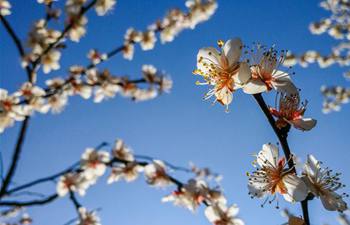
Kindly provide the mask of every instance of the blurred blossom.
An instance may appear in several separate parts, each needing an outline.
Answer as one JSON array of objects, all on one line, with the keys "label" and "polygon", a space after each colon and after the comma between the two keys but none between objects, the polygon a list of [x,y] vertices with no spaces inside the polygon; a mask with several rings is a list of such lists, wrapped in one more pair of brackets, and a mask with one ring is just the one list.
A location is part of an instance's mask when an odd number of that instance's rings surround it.
[{"label": "blurred blossom", "polygon": [[5,0],[0,0],[0,15],[3,16],[7,16],[11,14],[11,5],[9,1]]}]

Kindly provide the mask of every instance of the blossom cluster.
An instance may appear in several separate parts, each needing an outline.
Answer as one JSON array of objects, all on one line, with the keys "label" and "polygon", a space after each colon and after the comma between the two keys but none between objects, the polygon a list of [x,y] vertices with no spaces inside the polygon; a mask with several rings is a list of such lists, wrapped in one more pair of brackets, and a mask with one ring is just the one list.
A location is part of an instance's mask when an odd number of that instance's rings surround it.
[{"label": "blossom cluster", "polygon": [[33,223],[33,220],[29,214],[25,212],[23,208],[21,207],[14,207],[1,212],[0,213],[0,225],[29,225]]},{"label": "blossom cluster", "polygon": [[[200,204],[206,205],[205,215],[212,224],[235,225],[240,225],[244,224],[242,220],[237,218],[238,210],[237,205],[227,206],[227,201],[223,194],[219,188],[210,188],[208,182],[201,176],[197,176],[197,174],[186,183],[181,182],[172,177],[166,163],[160,160],[138,161],[131,148],[126,145],[122,140],[117,140],[110,153],[104,150],[89,148],[83,153],[79,167],[62,175],[57,183],[57,194],[62,197],[70,193],[77,193],[83,197],[86,193],[88,188],[95,184],[99,178],[105,174],[108,168],[110,168],[110,173],[106,182],[109,184],[123,180],[130,183],[139,177],[140,173],[144,174],[146,182],[152,187],[165,188],[176,185],[177,189],[167,196],[162,199],[163,202],[174,202],[175,205],[183,206],[193,212],[197,209]],[[81,215],[78,224],[100,225],[100,221],[95,212],[88,212],[85,208],[81,207],[79,211]]]},{"label": "blossom cluster", "polygon": [[341,107],[341,105],[349,102],[350,98],[350,90],[347,88],[340,86],[333,86],[335,87],[327,86],[321,86],[321,91],[325,99],[323,103],[323,111],[324,113],[328,113],[332,111],[339,111]]},{"label": "blossom cluster", "polygon": [[[205,95],[204,100],[214,96],[216,101],[226,106],[226,110],[233,99],[233,94],[236,90],[241,89],[247,94],[257,94],[270,91],[274,89],[279,93],[279,105],[274,108],[270,108],[271,114],[277,118],[277,126],[280,128],[291,125],[300,130],[311,130],[316,124],[316,120],[303,117],[306,109],[306,103],[301,105],[299,91],[293,83],[291,79],[288,71],[279,70],[287,56],[285,51],[277,51],[274,47],[268,48],[258,43],[252,48],[247,47],[244,51],[243,42],[238,38],[225,41],[218,41],[219,51],[216,48],[210,47],[200,49],[197,56],[197,68],[193,73],[202,77],[206,81],[202,82],[197,81],[197,85],[209,85],[214,87]],[[243,49],[245,59],[241,59]]]},{"label": "blossom cluster", "polygon": [[[325,68],[336,64],[342,67],[346,66],[346,67],[350,66],[350,41],[350,19],[349,15],[350,11],[350,5],[348,1],[338,0],[325,0],[320,2],[320,5],[323,9],[330,12],[330,16],[326,18],[323,18],[319,21],[311,23],[309,27],[310,32],[315,35],[320,35],[326,33],[339,42],[331,48],[329,54],[323,54],[315,50],[308,50],[301,54],[296,54],[289,52],[284,62],[284,66],[291,66],[298,64],[303,67],[306,67],[313,63],[317,63],[320,68]],[[339,101],[340,94],[336,94],[333,87],[327,87],[322,89],[322,93],[324,97],[323,108],[323,112],[328,113],[332,111],[339,111],[342,104],[347,103],[347,101]],[[344,73],[344,75],[347,79],[348,75],[348,72]],[[347,89],[344,87],[338,87],[341,89]],[[330,98],[329,98],[331,94],[333,96]]]},{"label": "blossom cluster", "polygon": [[167,13],[163,19],[159,20],[154,23],[150,25],[146,31],[138,31],[133,28],[129,28],[126,32],[124,38],[123,55],[125,59],[132,60],[134,53],[134,45],[139,42],[141,49],[145,51],[153,49],[157,40],[156,33],[160,31],[160,39],[162,43],[172,42],[178,34],[185,29],[194,29],[196,25],[202,22],[206,21],[215,13],[217,6],[216,0],[189,0],[185,2],[189,12],[184,12],[179,9],[172,9]]},{"label": "blossom cluster", "polygon": [[65,6],[65,12],[67,16],[65,19],[65,29],[62,31],[48,27],[48,23],[50,18],[59,19],[60,13],[60,9],[52,9],[53,0],[38,0],[38,3],[43,3],[50,6],[46,18],[38,20],[34,25],[29,33],[28,37],[27,44],[31,51],[24,56],[22,64],[25,68],[31,65],[36,65],[34,67],[40,63],[42,65],[44,73],[50,73],[51,71],[60,69],[59,61],[61,57],[60,49],[64,48],[65,37],[67,36],[71,41],[78,42],[86,33],[87,18],[83,15],[90,7],[94,6],[96,11],[97,15],[102,16],[112,9],[116,3],[116,0],[93,0],[89,3],[85,0],[78,1],[72,0],[67,0]]},{"label": "blossom cluster", "polygon": [[[262,149],[256,156],[254,163],[256,170],[250,174],[248,174],[249,180],[248,186],[250,194],[252,198],[266,198],[265,202],[271,202],[277,198],[276,194],[282,195],[287,202],[299,202],[305,200],[310,193],[314,196],[320,199],[325,209],[332,211],[338,211],[342,212],[347,209],[347,205],[343,198],[344,197],[348,197],[348,195],[344,193],[339,194],[335,192],[345,186],[340,181],[340,173],[335,173],[327,167],[322,168],[322,162],[318,161],[313,155],[308,155],[307,160],[303,168],[302,175],[298,177],[295,167],[288,168],[287,163],[288,159],[279,156],[279,151],[278,147],[270,143],[263,145]],[[272,200],[268,201],[272,195]]]},{"label": "blossom cluster", "polygon": [[[101,71],[95,68],[89,69],[79,66],[74,66],[70,67],[70,74],[69,78],[65,80],[61,78],[54,78],[46,81],[47,88],[44,89],[29,82],[24,83],[20,89],[12,94],[9,94],[5,89],[0,89],[0,132],[13,125],[14,121],[20,121],[36,112],[42,113],[46,113],[50,110],[54,113],[60,113],[68,103],[68,97],[78,95],[85,99],[93,98],[94,102],[98,103],[106,99],[115,97],[118,94],[136,101],[142,101],[152,99],[164,92],[169,92],[172,86],[172,82],[168,76],[151,65],[144,65],[142,68],[142,77],[138,80],[131,80],[127,77],[119,76],[112,76],[108,69]],[[148,87],[141,87],[142,82]]]}]

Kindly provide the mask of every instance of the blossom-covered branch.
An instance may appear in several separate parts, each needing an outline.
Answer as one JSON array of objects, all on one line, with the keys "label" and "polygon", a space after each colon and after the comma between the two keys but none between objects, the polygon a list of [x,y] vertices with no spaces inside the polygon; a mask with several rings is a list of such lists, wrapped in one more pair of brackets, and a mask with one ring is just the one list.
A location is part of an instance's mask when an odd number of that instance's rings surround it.
[{"label": "blossom-covered branch", "polygon": [[219,188],[210,188],[206,180],[210,174],[205,177],[201,176],[203,173],[194,172],[195,177],[184,183],[173,177],[170,170],[163,161],[158,160],[144,161],[138,161],[128,146],[126,146],[122,140],[117,140],[110,153],[101,149],[87,148],[81,158],[80,165],[74,164],[66,170],[51,176],[33,181],[23,185],[14,188],[6,193],[5,197],[9,197],[18,191],[49,181],[55,181],[58,177],[57,186],[57,193],[48,196],[44,198],[25,202],[0,200],[0,206],[13,206],[17,207],[30,206],[35,206],[49,203],[60,197],[68,196],[73,203],[79,214],[79,218],[81,223],[92,215],[98,221],[96,214],[88,211],[79,203],[76,194],[83,196],[87,193],[88,188],[95,184],[99,178],[105,174],[107,167],[111,169],[107,182],[108,184],[123,180],[130,182],[136,180],[141,172],[143,172],[147,183],[151,186],[164,188],[176,185],[176,190],[162,200],[166,202],[171,201],[192,211],[196,210],[201,203],[207,206],[206,215],[210,221],[224,219],[239,225],[243,222],[235,216],[238,212],[236,205],[230,208],[226,207],[226,200]]}]

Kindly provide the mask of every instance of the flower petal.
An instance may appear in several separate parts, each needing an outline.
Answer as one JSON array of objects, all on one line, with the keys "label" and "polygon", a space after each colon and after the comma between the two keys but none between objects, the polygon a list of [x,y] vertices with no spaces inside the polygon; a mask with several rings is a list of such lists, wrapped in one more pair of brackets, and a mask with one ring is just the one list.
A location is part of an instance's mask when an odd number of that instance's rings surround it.
[{"label": "flower petal", "polygon": [[233,78],[236,84],[239,84],[237,85],[242,86],[246,84],[251,78],[251,71],[249,65],[245,62],[241,62],[240,65],[239,70],[237,74],[233,76]]},{"label": "flower petal", "polygon": [[318,121],[311,118],[300,118],[302,119],[297,119],[290,121],[293,125],[295,128],[305,131],[311,130],[316,124],[317,122]]},{"label": "flower petal", "polygon": [[257,162],[260,167],[262,167],[266,166],[271,167],[271,166],[276,167],[278,163],[279,155],[278,147],[270,143],[267,144],[264,144],[262,149],[258,154],[257,158]]},{"label": "flower petal", "polygon": [[297,202],[305,200],[308,194],[308,189],[306,185],[301,178],[300,178],[293,174],[288,174],[283,177],[283,182],[287,190],[287,193],[283,195],[286,201],[293,202]]},{"label": "flower petal", "polygon": [[244,85],[243,89],[244,93],[249,94],[255,94],[265,92],[267,91],[267,87],[264,82],[259,79],[255,79],[250,81],[245,85]]},{"label": "flower petal", "polygon": [[328,191],[323,195],[320,196],[321,201],[323,205],[325,208],[326,209],[330,211],[344,211],[347,209],[347,205],[340,196],[336,193],[332,191]]},{"label": "flower petal", "polygon": [[290,77],[287,73],[283,71],[279,71],[275,70],[273,73],[274,80],[272,83],[273,86],[277,91],[285,93],[292,95],[298,94],[298,90],[296,86],[293,83]]},{"label": "flower petal", "polygon": [[230,40],[229,40],[224,44],[223,49],[223,53],[226,57],[228,60],[230,66],[238,62],[240,58],[243,45],[241,40],[239,38],[235,38]]},{"label": "flower petal", "polygon": [[200,49],[197,55],[197,68],[202,71],[202,72],[207,73],[210,68],[209,65],[213,64],[218,65],[220,65],[220,54],[217,49],[216,49],[212,47],[208,47]]}]

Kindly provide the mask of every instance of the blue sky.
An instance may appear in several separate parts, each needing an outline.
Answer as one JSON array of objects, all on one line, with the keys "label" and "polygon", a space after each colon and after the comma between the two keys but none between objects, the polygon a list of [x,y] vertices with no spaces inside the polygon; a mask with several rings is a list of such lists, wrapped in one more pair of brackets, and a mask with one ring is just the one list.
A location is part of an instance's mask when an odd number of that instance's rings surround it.
[{"label": "blue sky", "polygon": [[[285,222],[273,205],[261,209],[259,200],[251,200],[247,193],[247,171],[251,171],[251,153],[259,151],[263,143],[278,141],[252,96],[236,93],[228,114],[221,105],[212,106],[210,101],[205,102],[201,99],[208,88],[195,85],[196,77],[191,74],[195,67],[197,50],[202,47],[215,45],[218,39],[224,40],[238,36],[247,44],[258,41],[268,45],[276,44],[278,48],[301,52],[312,48],[326,54],[335,42],[328,36],[312,36],[308,30],[308,24],[329,14],[320,8],[316,0],[223,1],[219,1],[219,7],[212,19],[191,31],[185,31],[170,44],[162,45],[158,43],[154,51],[142,52],[138,47],[133,62],[126,61],[120,55],[102,65],[115,73],[139,77],[142,64],[152,64],[170,74],[174,82],[174,87],[171,93],[149,102],[135,103],[120,97],[98,104],[78,98],[72,98],[64,112],[58,115],[35,115],[30,124],[15,182],[19,184],[59,171],[76,161],[86,147],[93,147],[104,141],[112,142],[117,138],[121,138],[134,149],[135,153],[152,156],[185,166],[191,161],[200,166],[207,166],[224,176],[222,184],[230,203],[237,203],[241,209],[240,216],[249,224],[259,225],[268,224],[280,224]],[[350,140],[347,135],[350,122],[348,118],[350,107],[345,106],[341,112],[325,115],[321,113],[322,97],[319,90],[322,84],[348,85],[341,74],[343,69],[334,66],[324,71],[313,65],[308,68],[295,67],[294,81],[302,90],[302,97],[310,101],[306,115],[318,119],[318,126],[310,132],[290,131],[290,144],[292,151],[302,158],[311,153],[335,170],[342,172],[343,183],[350,184],[350,172],[348,164]],[[105,225],[119,224],[130,225],[160,225],[167,224],[176,225],[209,224],[203,214],[203,208],[193,215],[188,210],[159,202],[161,198],[171,190],[156,190],[147,186],[142,179],[130,184],[122,182],[107,186],[102,178],[99,184],[88,190],[88,196],[79,200],[89,208],[103,208],[99,213]],[[162,17],[168,8],[185,6],[182,0],[120,1],[112,13],[104,17],[97,17],[94,12],[89,12],[88,34],[79,44],[69,43],[69,48],[63,51],[62,70],[39,76],[40,84],[49,77],[64,76],[70,64],[87,64],[86,53],[93,47],[105,52],[122,43],[125,30],[131,26],[141,30],[158,18]],[[18,64],[19,60],[17,51],[1,26],[0,61],[1,74],[0,87],[14,92],[27,77]],[[44,208],[33,208],[29,210],[37,225],[62,224],[75,217],[75,211],[68,199],[64,198]],[[8,19],[22,38],[26,35],[32,22],[40,17],[44,11],[34,1],[12,0],[13,13]],[[325,211],[319,201],[310,202],[311,224],[335,224],[336,213]],[[7,166],[19,129],[18,124],[1,135],[0,148]],[[55,191],[55,184],[50,184],[36,189],[49,194]],[[299,204],[287,205],[291,211],[299,215]],[[185,181],[187,176],[179,173],[179,177]],[[272,101],[275,94],[271,93],[267,98]]]}]

